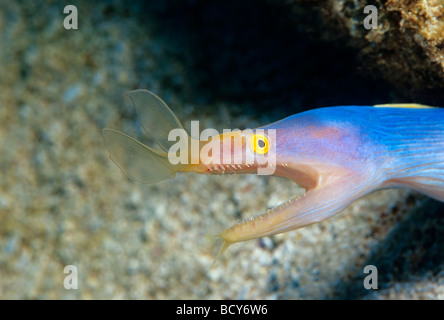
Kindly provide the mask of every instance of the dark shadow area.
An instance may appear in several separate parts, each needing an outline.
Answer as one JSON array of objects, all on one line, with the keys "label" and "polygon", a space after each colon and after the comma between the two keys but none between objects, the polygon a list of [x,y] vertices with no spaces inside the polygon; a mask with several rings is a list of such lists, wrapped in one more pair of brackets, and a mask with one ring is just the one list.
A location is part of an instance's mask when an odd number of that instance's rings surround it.
[{"label": "dark shadow area", "polygon": [[[272,111],[286,115],[317,107],[336,105],[369,105],[390,101],[392,88],[381,80],[374,80],[371,74],[362,73],[356,52],[340,41],[332,42],[323,41],[310,37],[307,28],[315,28],[322,24],[318,16],[297,16],[289,3],[280,2],[248,0],[239,1],[169,0],[155,1],[151,0],[142,6],[145,17],[155,22],[155,36],[166,42],[168,47],[178,54],[186,69],[191,93],[184,93],[184,99],[191,99],[192,103],[223,101],[255,106],[253,112]],[[171,85],[171,79],[165,79],[165,86]],[[199,101],[194,100],[198,92]]]},{"label": "dark shadow area", "polygon": [[[425,205],[410,211],[405,218],[390,233],[382,243],[371,253],[363,264],[361,270],[367,265],[375,265],[378,270],[378,289],[388,288],[399,282],[407,282],[422,276],[439,274],[444,268],[444,250],[442,246],[444,242],[444,204],[427,198]],[[332,299],[358,299],[363,298],[371,292],[363,288],[363,280],[366,275],[361,272],[341,281]]]},{"label": "dark shadow area", "polygon": [[[325,24],[315,9],[316,3],[310,1],[296,5],[290,2],[263,0],[224,1],[220,0],[151,0],[132,2],[124,5],[118,1],[105,1],[102,7],[104,19],[114,16],[135,19],[139,27],[147,30],[147,36],[131,51],[137,63],[134,71],[141,87],[150,87],[146,77],[155,78],[162,86],[179,94],[184,102],[196,105],[211,104],[218,101],[242,105],[245,112],[272,114],[271,118],[279,118],[312,108],[341,105],[369,105],[392,102],[413,102],[441,106],[444,98],[444,93],[426,89],[422,92],[414,92],[406,88],[396,88],[385,81],[380,74],[373,74],[367,64],[375,62],[360,59],[358,50],[347,45],[349,39],[347,35],[325,29]],[[164,55],[170,57],[159,63],[157,72],[147,74],[146,61],[154,47],[146,42],[147,38],[156,42],[160,52],[166,48]],[[167,61],[179,61],[187,81],[179,81],[171,71],[178,68]]]}]

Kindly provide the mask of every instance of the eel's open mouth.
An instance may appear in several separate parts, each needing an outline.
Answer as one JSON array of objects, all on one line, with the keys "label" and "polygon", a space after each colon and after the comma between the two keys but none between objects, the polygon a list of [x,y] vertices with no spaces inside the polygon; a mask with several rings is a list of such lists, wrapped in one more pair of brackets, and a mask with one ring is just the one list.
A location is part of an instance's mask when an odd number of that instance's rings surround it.
[{"label": "eel's open mouth", "polygon": [[234,243],[277,234],[300,228],[322,221],[339,212],[343,209],[355,199],[362,195],[361,184],[355,185],[348,183],[350,176],[350,172],[336,168],[323,168],[325,171],[315,166],[303,165],[278,164],[276,168],[276,175],[284,177],[292,180],[305,189],[305,192],[255,217],[236,224],[233,226],[221,232],[218,236],[224,240],[224,244],[216,258],[217,259],[230,245]]}]

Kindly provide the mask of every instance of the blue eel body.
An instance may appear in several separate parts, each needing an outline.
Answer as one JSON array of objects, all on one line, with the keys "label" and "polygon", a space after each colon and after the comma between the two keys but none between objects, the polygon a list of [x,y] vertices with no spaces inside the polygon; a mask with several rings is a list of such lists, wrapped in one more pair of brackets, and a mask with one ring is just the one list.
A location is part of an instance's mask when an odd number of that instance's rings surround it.
[{"label": "blue eel body", "polygon": [[[357,172],[362,171],[362,176],[373,182],[373,188],[394,187],[409,187],[438,200],[444,201],[444,109],[427,107],[395,107],[388,106],[349,106],[321,108],[294,115],[264,127],[266,129],[276,129],[278,135],[276,139],[278,160],[282,162],[323,162],[349,168]],[[324,130],[326,134],[315,134]]]}]

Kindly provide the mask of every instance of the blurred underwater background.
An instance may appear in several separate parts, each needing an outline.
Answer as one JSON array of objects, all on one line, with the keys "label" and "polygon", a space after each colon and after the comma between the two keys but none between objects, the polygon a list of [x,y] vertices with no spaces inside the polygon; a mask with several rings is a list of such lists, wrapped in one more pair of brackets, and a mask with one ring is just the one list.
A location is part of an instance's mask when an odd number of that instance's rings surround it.
[{"label": "blurred underwater background", "polygon": [[[213,176],[180,173],[173,179],[146,186],[128,179],[111,160],[103,142],[102,129],[109,126],[144,141],[144,135],[131,102],[125,92],[139,88],[148,89],[162,98],[186,126],[194,119],[207,128],[255,128],[308,109],[337,105],[369,105],[398,102],[412,102],[444,107],[444,6],[441,1],[268,0],[214,1],[197,0],[97,1],[0,1],[0,299],[444,299],[444,205],[408,189],[377,191],[359,200],[334,218],[299,230],[232,245],[211,269],[210,265],[222,244],[212,236],[238,221],[252,217],[293,197],[302,190],[296,184],[282,178],[251,175]],[[376,265],[379,277],[379,290],[365,290],[363,284],[365,265]],[[370,3],[378,8],[378,29],[367,30],[363,25],[363,8]],[[64,7],[70,3],[78,8],[78,30],[64,29]],[[67,264],[78,268],[78,290],[67,290],[63,287]]]}]

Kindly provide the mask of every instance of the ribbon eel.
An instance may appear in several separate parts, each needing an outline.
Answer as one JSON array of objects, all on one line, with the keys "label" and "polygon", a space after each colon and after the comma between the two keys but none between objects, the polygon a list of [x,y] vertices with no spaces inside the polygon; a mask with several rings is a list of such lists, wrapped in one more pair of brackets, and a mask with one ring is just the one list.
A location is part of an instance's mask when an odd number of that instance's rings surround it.
[{"label": "ribbon eel", "polygon": [[[252,219],[236,224],[218,234],[225,242],[217,257],[233,243],[277,234],[304,227],[324,220],[340,212],[354,201],[375,190],[389,188],[407,187],[440,201],[444,201],[444,109],[415,104],[390,104],[371,106],[343,106],[314,109],[294,115],[268,125],[252,130],[241,130],[215,135],[206,140],[191,139],[171,109],[156,95],[146,90],[135,90],[128,93],[135,107],[143,129],[161,147],[158,151],[116,130],[104,129],[105,142],[112,159],[129,178],[144,183],[151,183],[174,177],[177,172],[194,172],[204,174],[257,173],[264,168],[264,159],[268,160],[267,167],[272,169],[272,173],[292,180],[306,189],[303,196],[295,198]],[[179,147],[169,136],[175,129],[184,132],[186,144]],[[171,161],[172,157],[179,155],[183,161]]]}]

